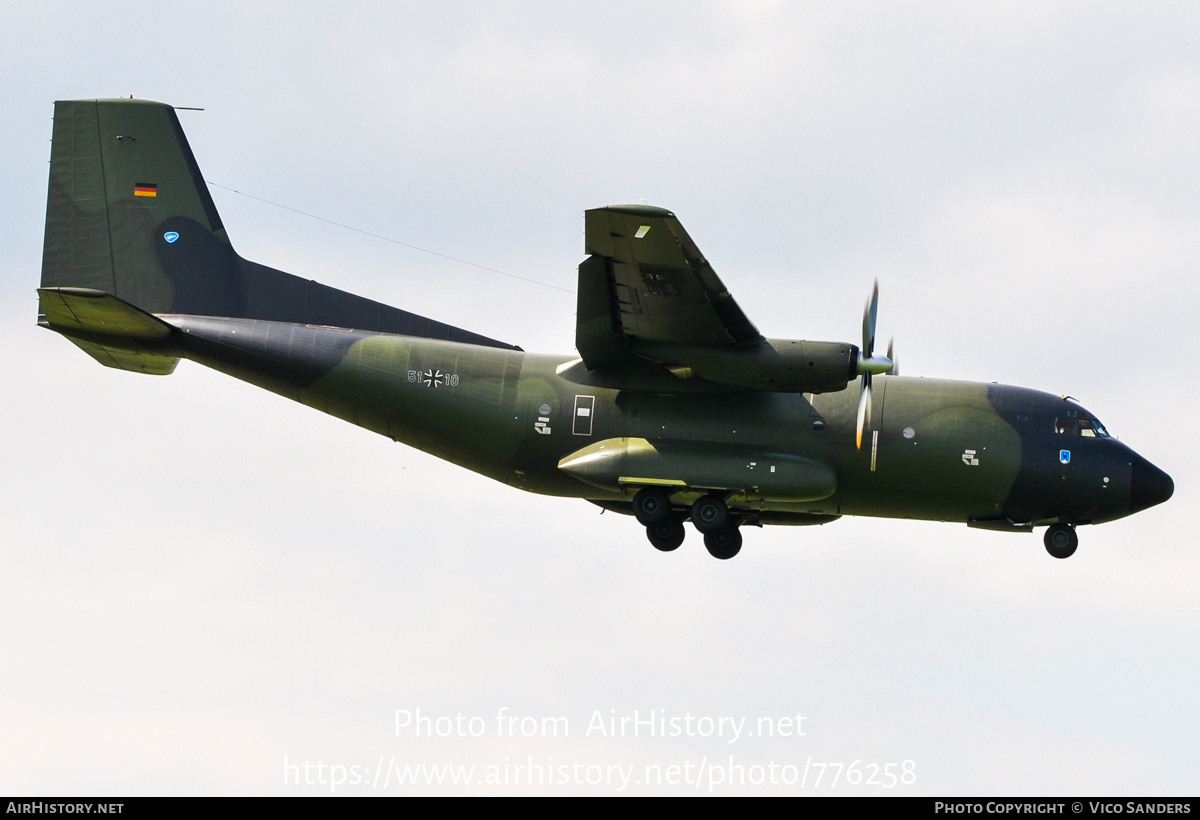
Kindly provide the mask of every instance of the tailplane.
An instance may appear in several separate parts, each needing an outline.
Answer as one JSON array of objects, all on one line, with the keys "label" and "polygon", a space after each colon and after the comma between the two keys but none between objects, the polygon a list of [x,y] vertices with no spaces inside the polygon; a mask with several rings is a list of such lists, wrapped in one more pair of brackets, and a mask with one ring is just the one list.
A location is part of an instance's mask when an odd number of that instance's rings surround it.
[{"label": "tailplane", "polygon": [[62,287],[38,289],[41,312],[40,322],[61,333],[103,365],[114,368],[156,375],[167,375],[173,372],[178,362],[178,357],[163,352],[162,348],[171,335],[172,327],[162,320],[102,291],[84,288]]}]

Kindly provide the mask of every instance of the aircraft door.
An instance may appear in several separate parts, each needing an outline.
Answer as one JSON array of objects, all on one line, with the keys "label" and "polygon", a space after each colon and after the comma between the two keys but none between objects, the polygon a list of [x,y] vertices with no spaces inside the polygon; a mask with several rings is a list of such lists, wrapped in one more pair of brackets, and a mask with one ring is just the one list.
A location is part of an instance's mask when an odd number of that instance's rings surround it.
[{"label": "aircraft door", "polygon": [[595,404],[595,396],[589,395],[575,395],[572,429],[573,434],[579,436],[591,436],[593,431]]}]

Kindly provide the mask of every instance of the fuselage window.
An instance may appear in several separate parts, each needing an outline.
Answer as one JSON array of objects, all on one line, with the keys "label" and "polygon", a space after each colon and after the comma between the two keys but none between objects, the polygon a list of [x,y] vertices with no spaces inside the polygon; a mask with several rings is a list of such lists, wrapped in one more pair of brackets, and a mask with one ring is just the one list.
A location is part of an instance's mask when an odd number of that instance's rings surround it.
[{"label": "fuselage window", "polygon": [[1059,434],[1074,435],[1079,435],[1079,420],[1074,417],[1058,417],[1055,424],[1056,430]]},{"label": "fuselage window", "polygon": [[1099,420],[1069,416],[1057,418],[1055,424],[1056,433],[1067,435],[1074,435],[1093,438],[1110,436]]}]

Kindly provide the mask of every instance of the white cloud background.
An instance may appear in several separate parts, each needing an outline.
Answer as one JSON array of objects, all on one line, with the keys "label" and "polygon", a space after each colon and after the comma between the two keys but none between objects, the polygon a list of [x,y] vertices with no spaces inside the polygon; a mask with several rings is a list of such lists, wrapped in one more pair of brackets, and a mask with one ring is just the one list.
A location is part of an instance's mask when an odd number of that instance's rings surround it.
[{"label": "white cloud background", "polygon": [[[1196,794],[1199,563],[1191,519],[1197,445],[1188,420],[1199,395],[1190,371],[1200,239],[1200,13],[1191,4],[1003,3],[333,3],[9,4],[0,9],[5,189],[0,230],[8,273],[0,282],[0,356],[7,384],[0,423],[0,791],[38,794],[327,793],[329,786],[284,786],[284,760],[377,768],[379,759],[432,764],[650,764],[916,762],[915,794]],[[412,244],[572,290],[585,208],[642,198],[676,211],[748,313],[768,335],[854,341],[871,279],[881,279],[881,336],[895,335],[905,374],[997,381],[1074,395],[1177,482],[1173,500],[1128,520],[1081,530],[1081,550],[1068,562],[1050,560],[1038,539],[915,522],[845,519],[823,528],[754,530],[736,561],[712,561],[693,534],[676,554],[655,553],[634,522],[579,502],[528,496],[185,362],[169,380],[109,371],[34,324],[52,100],[129,94],[207,110],[180,115],[208,180]],[[537,350],[571,350],[574,297],[339,229],[217,188],[213,196],[243,256]],[[593,712],[806,717],[803,739],[584,737]],[[484,738],[426,739],[393,732],[395,709],[489,718]],[[492,718],[502,706],[515,715],[568,717],[570,738],[498,738]],[[608,786],[400,787],[339,789],[339,793],[612,792]],[[640,786],[630,791],[691,793],[694,788]],[[802,790],[749,785],[721,793]]]}]

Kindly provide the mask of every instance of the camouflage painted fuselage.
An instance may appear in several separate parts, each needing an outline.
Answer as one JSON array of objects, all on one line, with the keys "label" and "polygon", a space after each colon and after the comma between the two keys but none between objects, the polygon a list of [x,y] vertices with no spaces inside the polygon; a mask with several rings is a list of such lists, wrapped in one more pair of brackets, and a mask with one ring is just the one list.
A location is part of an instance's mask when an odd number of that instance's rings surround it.
[{"label": "camouflage painted fuselage", "polygon": [[[163,104],[129,99],[56,103],[38,323],[62,334],[106,366],[153,374],[170,374],[179,358],[189,358],[525,491],[586,499],[616,511],[638,513],[656,547],[674,549],[689,515],[719,558],[737,551],[727,543],[741,524],[821,524],[845,514],[956,521],[999,530],[1104,522],[1166,500],[1174,489],[1168,476],[1107,434],[1095,418],[1069,400],[1019,388],[888,376],[891,359],[874,357],[874,296],[868,306],[862,348],[843,343],[766,339],[745,315],[673,213],[646,205],[611,206],[585,212],[585,260],[579,267],[576,355],[542,355],[245,260],[234,251],[173,109]],[[638,493],[658,508],[659,519],[633,504]],[[727,519],[707,527],[698,509]]]},{"label": "camouflage painted fuselage", "polygon": [[[565,458],[599,441],[641,439],[660,451],[700,446],[724,479],[707,482],[731,493],[730,507],[762,523],[815,523],[843,514],[969,522],[1001,529],[1046,522],[1097,523],[1121,517],[1149,505],[1133,491],[1135,475],[1156,469],[1116,439],[1057,432],[1056,419],[1087,412],[1068,400],[1024,388],[918,378],[882,377],[876,380],[875,420],[861,450],[855,447],[856,389],[813,395],[732,390],[684,381],[649,364],[636,376],[589,371],[573,355],[542,355],[387,334],[262,321],[168,315],[160,317],[178,330],[153,351],[188,358],[518,488],[544,494],[592,499],[620,510],[640,485],[634,480],[605,487],[576,478],[558,466]],[[772,463],[797,457],[828,465],[836,476],[835,491],[823,498],[792,500],[754,492],[768,483]],[[673,498],[682,505],[705,490],[705,485],[678,486]]]}]

